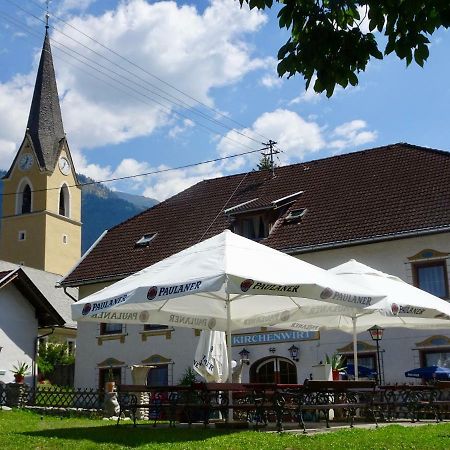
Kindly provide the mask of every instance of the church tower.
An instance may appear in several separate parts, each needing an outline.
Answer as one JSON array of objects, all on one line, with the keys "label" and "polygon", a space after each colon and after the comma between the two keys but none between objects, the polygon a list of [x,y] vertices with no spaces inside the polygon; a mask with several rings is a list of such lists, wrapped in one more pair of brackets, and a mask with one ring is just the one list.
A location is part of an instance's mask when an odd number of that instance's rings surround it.
[{"label": "church tower", "polygon": [[48,31],[46,30],[25,136],[11,167],[4,178],[3,211],[1,226],[0,259],[63,275],[71,269],[81,256],[81,192],[64,131]]}]

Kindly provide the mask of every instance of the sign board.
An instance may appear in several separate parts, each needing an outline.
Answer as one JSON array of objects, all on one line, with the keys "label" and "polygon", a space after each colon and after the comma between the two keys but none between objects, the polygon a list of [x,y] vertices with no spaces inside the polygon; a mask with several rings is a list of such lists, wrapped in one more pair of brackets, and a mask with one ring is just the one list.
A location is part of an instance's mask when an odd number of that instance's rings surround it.
[{"label": "sign board", "polygon": [[262,332],[238,334],[232,334],[232,346],[259,345],[278,343],[289,342],[312,340],[316,340],[320,339],[320,333],[317,331],[308,331],[286,330],[275,330],[277,331]]}]

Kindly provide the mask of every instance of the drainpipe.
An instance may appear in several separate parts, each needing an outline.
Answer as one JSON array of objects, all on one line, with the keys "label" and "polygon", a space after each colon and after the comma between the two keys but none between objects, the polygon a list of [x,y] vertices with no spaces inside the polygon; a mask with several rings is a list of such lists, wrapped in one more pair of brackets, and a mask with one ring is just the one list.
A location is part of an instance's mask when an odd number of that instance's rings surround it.
[{"label": "drainpipe", "polygon": [[35,339],[34,348],[34,355],[32,368],[33,388],[34,390],[36,387],[36,362],[38,350],[38,341],[39,339],[53,334],[55,330],[55,327],[52,327],[50,332],[47,333],[36,337]]}]

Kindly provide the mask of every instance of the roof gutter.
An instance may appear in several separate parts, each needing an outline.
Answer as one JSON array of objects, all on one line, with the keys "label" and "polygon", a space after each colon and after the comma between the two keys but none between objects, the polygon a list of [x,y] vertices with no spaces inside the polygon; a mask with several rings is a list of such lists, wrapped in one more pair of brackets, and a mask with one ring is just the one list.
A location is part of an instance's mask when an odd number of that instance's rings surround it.
[{"label": "roof gutter", "polygon": [[306,246],[281,249],[279,250],[288,254],[295,254],[306,253],[350,246],[375,243],[390,240],[408,238],[432,234],[444,233],[450,231],[450,224],[442,227],[415,230],[376,236],[368,238],[349,240],[331,242]]}]

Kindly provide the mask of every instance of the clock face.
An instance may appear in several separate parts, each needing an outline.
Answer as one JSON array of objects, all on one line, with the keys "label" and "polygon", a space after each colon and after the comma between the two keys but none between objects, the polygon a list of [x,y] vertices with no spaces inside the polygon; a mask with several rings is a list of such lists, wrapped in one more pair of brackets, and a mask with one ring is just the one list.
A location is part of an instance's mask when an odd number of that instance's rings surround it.
[{"label": "clock face", "polygon": [[58,164],[59,164],[59,168],[62,173],[62,174],[67,175],[70,173],[70,164],[66,157],[60,157]]},{"label": "clock face", "polygon": [[24,153],[26,154],[23,154],[19,161],[19,168],[24,171],[26,171],[30,169],[33,164],[34,158],[33,160],[33,155],[29,153]]}]

